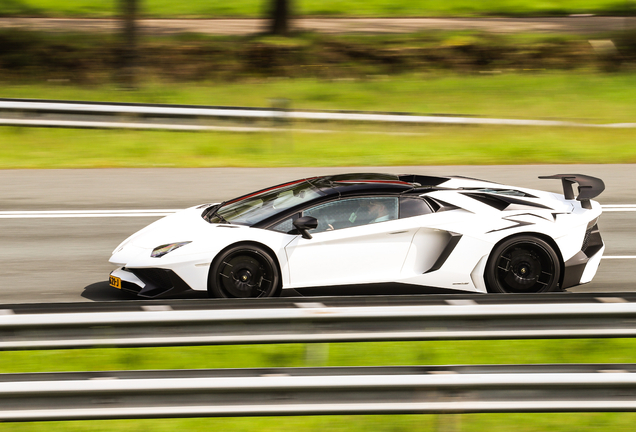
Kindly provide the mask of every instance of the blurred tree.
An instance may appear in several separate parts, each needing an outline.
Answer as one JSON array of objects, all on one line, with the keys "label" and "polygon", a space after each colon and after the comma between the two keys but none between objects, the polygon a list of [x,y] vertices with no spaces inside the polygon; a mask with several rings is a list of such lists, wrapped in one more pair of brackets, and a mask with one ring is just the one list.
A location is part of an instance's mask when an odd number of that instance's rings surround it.
[{"label": "blurred tree", "polygon": [[119,0],[120,11],[122,22],[122,36],[120,53],[119,58],[119,67],[120,83],[126,88],[135,88],[135,69],[137,57],[137,27],[136,22],[138,10],[138,4],[139,0]]},{"label": "blurred tree", "polygon": [[291,0],[272,0],[270,13],[271,21],[270,33],[277,35],[285,36],[289,33],[290,27],[289,23],[290,17],[290,4]]}]

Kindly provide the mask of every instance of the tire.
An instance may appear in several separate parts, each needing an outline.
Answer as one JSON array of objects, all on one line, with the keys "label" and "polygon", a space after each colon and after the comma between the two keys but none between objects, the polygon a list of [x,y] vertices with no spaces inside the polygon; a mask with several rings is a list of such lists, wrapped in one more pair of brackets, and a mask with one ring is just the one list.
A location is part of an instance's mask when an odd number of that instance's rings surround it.
[{"label": "tire", "polygon": [[485,275],[485,280],[488,291],[494,293],[535,293],[557,291],[559,282],[561,266],[559,258],[555,251],[547,242],[532,236],[519,236],[507,239],[493,249],[486,266]]},{"label": "tire", "polygon": [[260,247],[253,245],[239,245],[230,248],[219,255],[212,263],[208,278],[208,293],[210,297],[231,298],[250,298],[279,296],[281,289],[281,283],[277,264],[270,254]]}]

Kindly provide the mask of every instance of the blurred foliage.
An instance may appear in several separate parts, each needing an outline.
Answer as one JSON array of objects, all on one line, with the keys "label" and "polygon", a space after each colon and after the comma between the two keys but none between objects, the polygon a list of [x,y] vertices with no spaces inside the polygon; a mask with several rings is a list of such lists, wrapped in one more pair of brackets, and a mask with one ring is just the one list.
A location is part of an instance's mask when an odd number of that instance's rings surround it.
[{"label": "blurred foliage", "polygon": [[[636,32],[609,35],[618,49],[601,53],[595,52],[588,40],[571,36],[523,35],[508,36],[473,32],[433,32],[393,35],[331,35],[307,33],[284,39],[260,36],[215,37],[193,34],[159,37],[147,37],[140,41],[137,74],[146,80],[154,78],[166,81],[179,82],[211,80],[227,82],[256,77],[272,77],[337,79],[342,78],[358,79],[370,76],[437,71],[453,71],[463,73],[479,73],[539,70],[570,70],[587,69],[607,71],[632,71],[636,69]],[[0,79],[25,81],[66,80],[82,84],[108,83],[116,73],[116,61],[123,47],[113,35],[95,34],[55,34],[6,29],[0,31]]]}]

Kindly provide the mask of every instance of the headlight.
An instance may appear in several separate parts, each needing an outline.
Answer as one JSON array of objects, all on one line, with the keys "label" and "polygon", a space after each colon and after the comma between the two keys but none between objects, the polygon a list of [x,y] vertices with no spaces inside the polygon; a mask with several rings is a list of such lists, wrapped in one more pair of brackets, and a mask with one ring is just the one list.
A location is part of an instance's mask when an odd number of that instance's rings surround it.
[{"label": "headlight", "polygon": [[152,254],[151,252],[151,257],[155,257],[158,258],[163,256],[187,244],[191,243],[191,241],[184,241],[186,242],[181,242],[168,244],[159,246],[153,249]]}]

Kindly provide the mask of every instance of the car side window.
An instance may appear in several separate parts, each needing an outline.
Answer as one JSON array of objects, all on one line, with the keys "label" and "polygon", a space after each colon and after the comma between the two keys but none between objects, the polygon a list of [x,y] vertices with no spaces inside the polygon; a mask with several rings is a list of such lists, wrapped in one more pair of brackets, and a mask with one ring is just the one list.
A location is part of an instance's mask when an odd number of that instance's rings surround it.
[{"label": "car side window", "polygon": [[277,224],[270,227],[272,230],[284,233],[290,234],[295,233],[296,229],[292,222],[300,216],[299,212],[291,217],[285,219]]},{"label": "car side window", "polygon": [[400,219],[423,215],[433,213],[431,208],[426,201],[418,197],[401,197],[400,200]]},{"label": "car side window", "polygon": [[393,220],[398,218],[398,199],[394,197],[365,197],[361,198],[352,198],[335,201],[320,205],[304,211],[302,216],[310,216],[315,217],[318,221],[318,227],[311,231],[315,233],[331,230],[334,230]]},{"label": "car side window", "polygon": [[[315,217],[318,221],[318,227],[310,232],[315,233],[352,227],[398,219],[398,199],[394,197],[362,197],[334,201],[319,205],[304,211],[302,215]],[[292,234],[297,232],[292,222],[301,214],[296,214],[269,228],[275,231]]]}]

